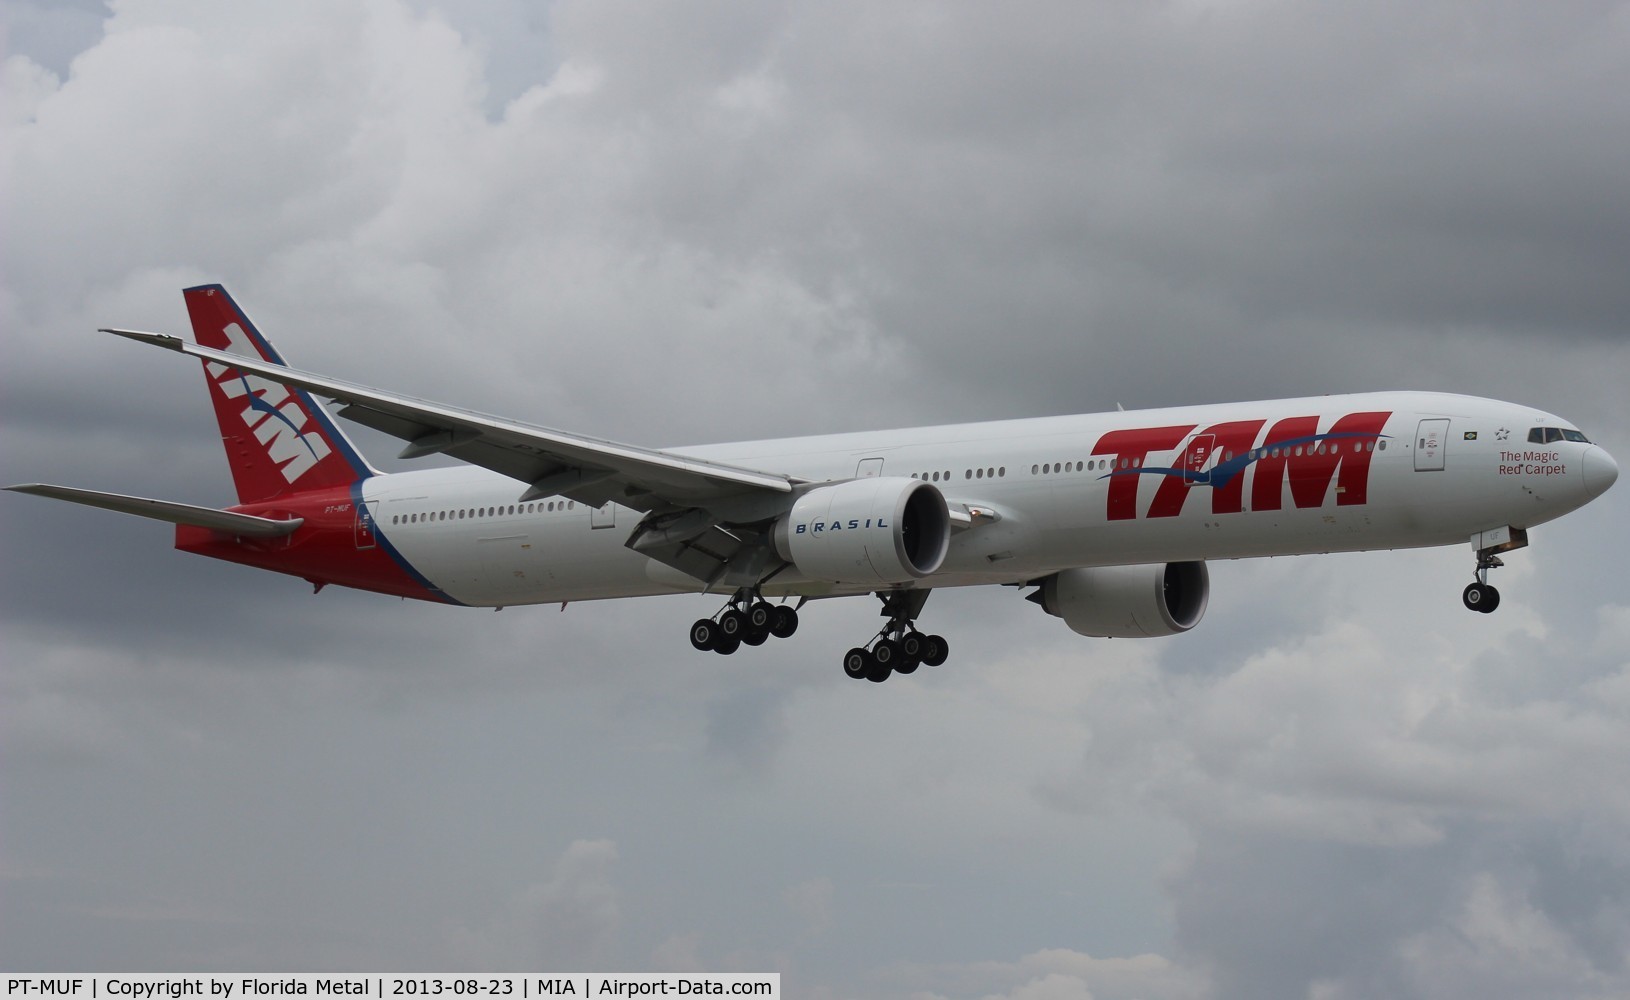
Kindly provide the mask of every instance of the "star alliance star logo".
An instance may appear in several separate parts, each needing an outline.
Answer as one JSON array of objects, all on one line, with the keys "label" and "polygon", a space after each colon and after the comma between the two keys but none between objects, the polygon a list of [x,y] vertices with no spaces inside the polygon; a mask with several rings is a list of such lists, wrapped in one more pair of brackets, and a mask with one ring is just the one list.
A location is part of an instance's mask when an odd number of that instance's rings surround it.
[{"label": "star alliance star logo", "polygon": [[1502,427],[1496,431],[1496,440],[1502,442],[1508,440],[1510,433],[1509,429]]}]

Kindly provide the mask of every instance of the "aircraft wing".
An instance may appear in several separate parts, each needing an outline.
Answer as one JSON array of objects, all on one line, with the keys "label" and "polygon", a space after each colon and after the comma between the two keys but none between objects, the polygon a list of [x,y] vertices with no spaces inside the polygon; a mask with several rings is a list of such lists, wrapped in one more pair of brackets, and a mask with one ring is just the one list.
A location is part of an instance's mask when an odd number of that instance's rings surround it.
[{"label": "aircraft wing", "polygon": [[527,485],[520,501],[558,494],[597,508],[609,500],[647,513],[734,505],[793,492],[794,480],[787,476],[720,464],[662,451],[587,437],[391,393],[233,353],[206,348],[173,336],[120,329],[102,331],[214,362],[279,383],[298,387],[341,404],[340,415],[408,442],[400,457],[411,458],[440,453],[493,470]]}]

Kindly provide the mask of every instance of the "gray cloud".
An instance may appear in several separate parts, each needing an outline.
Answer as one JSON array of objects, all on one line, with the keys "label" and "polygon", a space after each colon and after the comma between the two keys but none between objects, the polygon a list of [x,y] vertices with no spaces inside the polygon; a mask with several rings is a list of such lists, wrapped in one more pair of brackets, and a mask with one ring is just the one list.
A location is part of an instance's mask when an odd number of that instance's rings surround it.
[{"label": "gray cloud", "polygon": [[[183,331],[182,285],[222,279],[292,360],[317,370],[562,427],[655,445],[966,419],[1400,386],[1474,391],[1566,413],[1623,457],[1630,304],[1623,280],[1630,147],[1624,5],[1040,5],[1033,8],[571,3],[233,5],[127,0],[111,7],[8,5],[0,138],[0,452],[7,482],[46,480],[217,504],[231,493],[195,367],[91,331],[108,324]],[[951,663],[880,688],[839,677],[836,655],[877,627],[872,601],[812,604],[796,639],[729,658],[696,654],[681,639],[705,598],[461,612],[330,590],[174,554],[164,528],[9,495],[0,540],[4,664],[0,685],[0,966],[67,969],[448,968],[467,964],[782,969],[790,996],[835,997],[1603,996],[1626,992],[1624,736],[1630,625],[1610,526],[1629,512],[1622,487],[1509,558],[1499,616],[1466,616],[1455,598],[1472,570],[1467,550],[1218,564],[1209,619],[1192,634],[1152,643],[1081,641],[1008,591],[935,594],[923,622],[951,637]],[[394,446],[357,434],[385,467]]]}]

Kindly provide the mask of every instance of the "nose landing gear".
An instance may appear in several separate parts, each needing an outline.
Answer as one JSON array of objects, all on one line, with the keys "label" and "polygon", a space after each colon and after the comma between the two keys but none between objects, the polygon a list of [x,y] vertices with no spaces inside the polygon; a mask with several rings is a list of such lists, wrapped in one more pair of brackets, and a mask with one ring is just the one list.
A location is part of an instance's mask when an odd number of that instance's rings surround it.
[{"label": "nose landing gear", "polygon": [[1507,527],[1479,533],[1472,537],[1472,544],[1477,554],[1476,579],[1463,590],[1463,603],[1467,609],[1487,614],[1496,610],[1500,601],[1499,591],[1487,582],[1489,571],[1504,565],[1498,554],[1527,546],[1528,542],[1526,529]]},{"label": "nose landing gear", "polygon": [[1500,553],[1527,546],[1527,530],[1504,527],[1472,534],[1472,548],[1477,551],[1477,581],[1470,582],[1459,597],[1468,609],[1487,614],[1500,607],[1500,592],[1488,585],[1488,570],[1501,568],[1505,564],[1500,559]]},{"label": "nose landing gear", "polygon": [[1467,586],[1463,592],[1463,603],[1467,609],[1487,614],[1493,612],[1498,607],[1500,599],[1499,591],[1487,582],[1488,574],[1491,569],[1503,566],[1503,561],[1496,555],[1489,551],[1479,551],[1475,581]]},{"label": "nose landing gear", "polygon": [[1463,592],[1463,603],[1467,609],[1484,613],[1491,613],[1498,607],[1500,599],[1499,591],[1493,586],[1479,580],[1467,586]]}]

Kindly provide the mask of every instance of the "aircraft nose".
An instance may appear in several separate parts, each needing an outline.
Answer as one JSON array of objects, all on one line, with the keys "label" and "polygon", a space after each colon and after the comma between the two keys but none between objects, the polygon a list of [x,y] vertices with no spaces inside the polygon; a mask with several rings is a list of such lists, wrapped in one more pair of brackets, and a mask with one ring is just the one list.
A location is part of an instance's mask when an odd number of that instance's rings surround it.
[{"label": "aircraft nose", "polygon": [[1593,445],[1586,450],[1582,460],[1583,480],[1587,495],[1592,499],[1606,492],[1617,480],[1619,472],[1616,462],[1602,447]]}]

